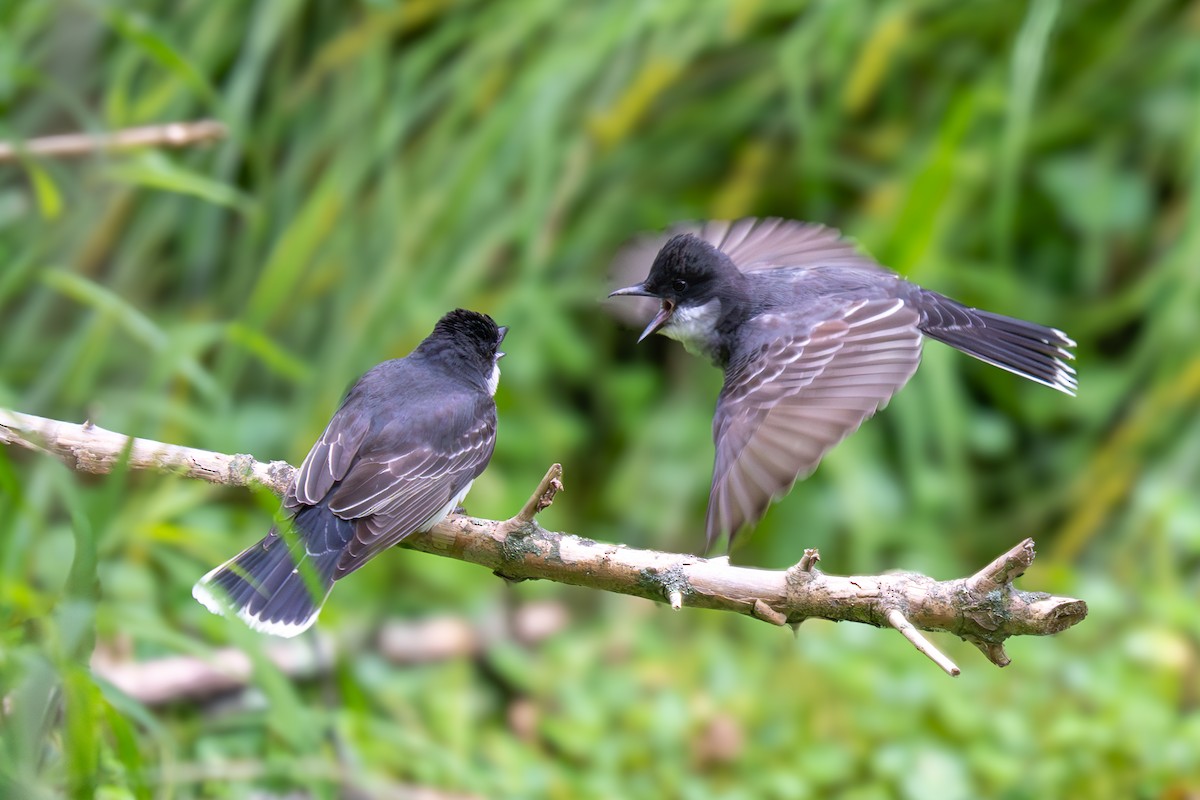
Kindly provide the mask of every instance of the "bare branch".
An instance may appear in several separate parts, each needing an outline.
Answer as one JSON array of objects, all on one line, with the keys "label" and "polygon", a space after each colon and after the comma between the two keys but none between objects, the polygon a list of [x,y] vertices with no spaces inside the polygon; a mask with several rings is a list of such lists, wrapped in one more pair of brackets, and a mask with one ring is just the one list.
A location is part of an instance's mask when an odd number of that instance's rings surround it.
[{"label": "bare branch", "polygon": [[[819,553],[808,549],[798,563],[784,572],[733,566],[727,560],[628,548],[543,529],[528,513],[549,504],[560,485],[553,466],[521,513],[508,520],[483,520],[455,513],[428,532],[411,534],[402,547],[482,565],[511,580],[540,579],[637,596],[679,607],[686,606],[736,612],[777,625],[794,626],[810,618],[857,622],[897,629],[947,672],[955,675],[958,669],[915,631],[946,631],[973,643],[998,667],[1009,663],[1001,644],[1012,635],[1053,635],[1085,618],[1088,606],[1080,600],[1014,589],[1012,582],[1034,558],[1032,542],[1027,539],[972,577],[942,581],[914,573],[897,572],[876,576],[833,576],[816,569]],[[295,471],[285,462],[260,463],[247,456],[233,456],[126,437],[86,424],[81,426],[10,412],[0,412],[0,441],[54,454],[76,469],[92,472],[109,472],[127,451],[130,468],[176,471],[216,483],[243,486],[253,480],[281,495]]]},{"label": "bare branch", "polygon": [[122,151],[147,147],[164,147],[179,148],[221,139],[227,134],[226,126],[214,120],[200,120],[122,129],[108,133],[76,133],[48,136],[16,142],[0,141],[0,163],[14,161],[23,156],[38,156],[64,158],[85,156],[100,152]]},{"label": "bare branch", "polygon": [[128,464],[129,468],[173,472],[215,483],[233,486],[247,486],[257,482],[279,496],[286,490],[295,469],[285,461],[260,462],[248,455],[228,455],[130,437],[106,430],[89,422],[79,425],[0,409],[0,442],[37,450],[54,455],[75,470],[92,473],[109,473],[129,447]]}]

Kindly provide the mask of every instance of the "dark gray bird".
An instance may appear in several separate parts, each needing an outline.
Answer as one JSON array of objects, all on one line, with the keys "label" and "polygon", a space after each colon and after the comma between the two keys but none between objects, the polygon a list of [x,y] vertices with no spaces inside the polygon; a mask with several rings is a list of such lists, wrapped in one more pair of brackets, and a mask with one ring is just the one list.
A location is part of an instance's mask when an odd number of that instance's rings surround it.
[{"label": "dark gray bird", "polygon": [[[835,230],[821,225],[773,218],[706,223],[674,229],[654,257],[644,282],[611,292],[610,296],[643,296],[659,300],[658,310],[638,340],[658,331],[681,342],[690,352],[708,357],[726,373],[712,424],[716,455],[706,521],[708,547],[723,534],[733,539],[741,527],[760,519],[770,504],[815,469],[824,454],[882,406],[911,378],[920,360],[923,336],[935,339],[996,366],[1073,396],[1076,388],[1075,371],[1066,362],[1075,343],[1060,330],[972,308],[903,280],[865,256]],[[626,252],[624,264],[646,263],[660,239]]]},{"label": "dark gray bird", "polygon": [[193,596],[213,613],[234,613],[255,630],[286,637],[299,634],[313,624],[334,583],[416,531],[427,531],[457,507],[493,456],[496,428],[495,394],[499,378],[500,345],[507,331],[486,315],[460,309],[447,313],[409,356],[376,365],[355,383],[296,474],[283,502],[294,536],[284,536],[274,526],[263,540],[205,575],[193,588]]}]

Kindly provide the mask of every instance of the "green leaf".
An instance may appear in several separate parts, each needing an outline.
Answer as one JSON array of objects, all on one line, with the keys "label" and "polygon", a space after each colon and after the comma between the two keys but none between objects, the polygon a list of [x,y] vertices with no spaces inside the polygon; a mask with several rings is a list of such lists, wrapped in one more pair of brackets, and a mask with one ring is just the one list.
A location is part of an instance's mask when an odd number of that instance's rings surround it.
[{"label": "green leaf", "polygon": [[30,180],[38,205],[39,211],[44,219],[51,220],[57,219],[62,211],[63,203],[62,197],[57,186],[49,173],[32,159],[25,159],[23,163]]},{"label": "green leaf", "polygon": [[246,215],[253,213],[255,205],[251,197],[231,186],[186,168],[159,152],[140,153],[136,158],[107,168],[104,173],[110,180],[129,185],[161,190],[194,197],[216,205],[232,208]]}]

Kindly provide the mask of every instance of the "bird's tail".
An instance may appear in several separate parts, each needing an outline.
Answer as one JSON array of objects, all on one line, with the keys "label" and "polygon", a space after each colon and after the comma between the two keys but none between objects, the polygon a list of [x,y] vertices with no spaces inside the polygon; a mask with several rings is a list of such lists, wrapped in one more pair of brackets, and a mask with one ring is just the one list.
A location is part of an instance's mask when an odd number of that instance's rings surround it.
[{"label": "bird's tail", "polygon": [[1077,384],[1074,369],[1066,361],[1075,359],[1071,349],[1077,345],[1061,330],[965,306],[933,292],[922,290],[919,305],[922,314],[921,329],[924,334],[949,345],[983,361],[1072,396],[1076,394]]},{"label": "bird's tail", "polygon": [[275,528],[262,540],[203,576],[193,587],[193,597],[213,613],[237,616],[254,630],[283,637],[293,637],[308,629],[316,620],[334,582],[334,570],[340,554],[340,547],[315,554],[306,542],[346,541],[352,533],[351,523],[338,517],[323,506],[304,507],[292,520],[297,535],[292,543]]}]

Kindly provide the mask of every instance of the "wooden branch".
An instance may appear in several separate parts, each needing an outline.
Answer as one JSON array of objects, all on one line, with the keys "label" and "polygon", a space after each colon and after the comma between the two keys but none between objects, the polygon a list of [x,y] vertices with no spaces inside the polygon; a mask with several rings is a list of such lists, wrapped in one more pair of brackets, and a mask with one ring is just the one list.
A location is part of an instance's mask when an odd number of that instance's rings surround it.
[{"label": "wooden branch", "polygon": [[109,473],[128,451],[128,468],[172,472],[214,483],[240,487],[258,484],[281,496],[286,489],[296,469],[284,461],[262,463],[248,455],[228,455],[134,438],[106,430],[88,422],[78,425],[0,409],[0,443],[12,444],[53,454],[74,470],[99,474]]},{"label": "wooden branch", "polygon": [[[942,581],[914,573],[897,572],[876,576],[832,576],[816,569],[819,553],[809,549],[795,566],[781,572],[730,565],[729,560],[630,548],[543,529],[532,516],[550,504],[561,487],[561,468],[554,464],[519,514],[507,520],[483,520],[455,513],[428,532],[411,534],[400,546],[478,564],[510,580],[539,579],[638,596],[680,608],[684,606],[737,612],[776,625],[796,625],[810,618],[857,622],[896,629],[951,676],[958,674],[958,667],[917,631],[946,631],[972,643],[999,667],[1010,663],[1002,644],[1010,636],[1055,634],[1083,620],[1088,610],[1082,600],[1018,590],[1012,585],[1034,559],[1033,540],[1026,539],[971,577]],[[242,486],[255,481],[282,495],[295,470],[284,462],[261,463],[246,455],[233,456],[123,436],[90,424],[78,425],[0,410],[0,441],[53,454],[77,470],[108,473],[126,452],[129,468],[175,471],[215,483]]]},{"label": "wooden branch", "polygon": [[227,134],[226,126],[214,120],[189,121],[122,129],[108,133],[74,133],[42,137],[15,142],[0,141],[0,163],[14,161],[23,156],[37,156],[61,158],[86,156],[101,152],[122,151],[147,147],[163,147],[180,148],[221,139]]}]

